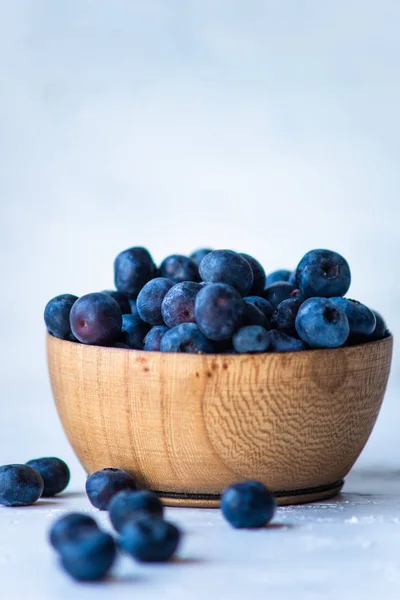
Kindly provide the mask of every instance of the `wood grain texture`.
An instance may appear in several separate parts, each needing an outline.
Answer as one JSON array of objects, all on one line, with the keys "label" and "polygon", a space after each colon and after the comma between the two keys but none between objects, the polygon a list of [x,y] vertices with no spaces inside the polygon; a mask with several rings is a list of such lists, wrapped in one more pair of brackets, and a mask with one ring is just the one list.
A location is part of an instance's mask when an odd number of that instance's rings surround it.
[{"label": "wood grain texture", "polygon": [[280,495],[279,503],[302,502],[327,497],[339,491],[343,479],[356,461],[374,426],[386,390],[392,355],[392,338],[355,347],[282,354],[234,355],[202,355],[153,353],[82,345],[47,336],[50,377],[58,412],[69,440],[88,474],[105,467],[119,467],[134,474],[142,486],[173,497],[164,499],[167,505],[215,506],[219,499],[201,499],[202,495],[218,495],[228,483],[249,478],[260,480]]}]

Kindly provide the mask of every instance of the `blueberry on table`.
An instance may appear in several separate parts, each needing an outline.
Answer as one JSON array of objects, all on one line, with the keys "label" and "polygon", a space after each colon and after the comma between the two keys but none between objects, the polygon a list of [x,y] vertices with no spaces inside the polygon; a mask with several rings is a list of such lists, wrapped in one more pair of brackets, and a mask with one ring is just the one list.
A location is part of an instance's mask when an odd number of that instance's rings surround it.
[{"label": "blueberry on table", "polygon": [[183,323],[170,329],[162,336],[160,344],[160,352],[175,352],[201,354],[211,353],[215,352],[215,348],[213,342],[202,333],[197,324],[193,323]]},{"label": "blueberry on table", "polygon": [[164,277],[157,277],[148,282],[142,289],[138,295],[136,304],[139,315],[142,320],[152,325],[160,325],[164,324],[161,310],[161,306],[164,298],[168,291],[172,288],[174,284],[171,280]]},{"label": "blueberry on table", "polygon": [[203,287],[196,296],[195,309],[195,314],[196,322],[201,330],[207,338],[217,341],[229,339],[242,323],[244,318],[245,308],[243,300],[235,288],[229,285],[221,283],[215,283]]},{"label": "blueberry on table", "polygon": [[26,464],[40,473],[44,483],[44,488],[42,493],[42,497],[51,497],[63,491],[68,486],[70,479],[70,471],[66,463],[60,459],[55,457],[43,457],[45,458],[34,459],[27,462]]},{"label": "blueberry on table", "polygon": [[121,311],[116,301],[111,297],[102,293],[90,293],[79,298],[71,309],[70,318],[71,327],[73,335],[81,342],[86,344],[101,345],[111,344],[117,340],[121,334],[122,318]]},{"label": "blueberry on table", "polygon": [[137,520],[128,522],[123,526],[121,534],[120,543],[124,550],[139,562],[161,562],[168,561],[177,550],[181,536],[179,529],[173,524],[158,518],[143,518]]},{"label": "blueberry on table", "polygon": [[333,348],[342,346],[348,339],[350,331],[349,322],[347,317],[345,311],[330,299],[326,298],[314,297],[316,298],[310,298],[303,303],[298,312],[295,324],[297,333],[302,340],[312,348]]},{"label": "blueberry on table", "polygon": [[107,575],[114,563],[116,556],[116,546],[113,537],[109,534],[93,528],[82,531],[79,536],[72,540],[64,542],[59,548],[62,566],[68,574],[78,581],[97,581],[102,579]]},{"label": "blueberry on table", "polygon": [[266,281],[266,275],[264,269],[260,263],[253,257],[249,255],[244,253],[240,253],[241,256],[247,260],[251,267],[253,272],[253,283],[250,290],[247,293],[250,295],[257,295],[262,294],[265,287]]},{"label": "blueberry on table", "polygon": [[153,326],[147,334],[144,340],[144,351],[160,351],[160,346],[161,340],[164,334],[169,328],[160,324],[159,326]]},{"label": "blueberry on table", "polygon": [[315,297],[331,297],[344,296],[347,292],[350,286],[351,280],[351,275],[349,266],[346,260],[339,254],[330,250],[320,249],[308,251],[301,260],[296,270],[296,282],[297,286],[303,293],[306,298]]},{"label": "blueberry on table", "polygon": [[243,301],[253,304],[263,312],[268,319],[271,318],[275,310],[271,303],[262,297],[258,296],[245,296]]},{"label": "blueberry on table", "polygon": [[291,270],[281,269],[280,270],[276,270],[268,274],[266,278],[266,284],[269,285],[273,283],[282,282],[288,282],[295,283],[295,281],[290,281],[290,278],[292,274]]},{"label": "blueberry on table", "polygon": [[221,283],[230,285],[238,291],[241,296],[245,296],[252,287],[254,279],[253,271],[249,263],[244,257],[237,253],[229,250],[215,250],[204,257],[200,264],[199,269],[200,275],[203,280],[210,283]]},{"label": "blueberry on table", "polygon": [[112,468],[105,468],[90,475],[86,482],[86,493],[92,505],[101,510],[106,510],[112,498],[119,492],[123,490],[137,491],[138,487],[134,478],[126,472],[120,469]]},{"label": "blueberry on table", "polygon": [[269,319],[265,316],[264,312],[253,303],[249,302],[248,303],[244,297],[243,301],[244,301],[245,312],[243,324],[246,325],[258,325],[264,327],[265,329],[269,329]]},{"label": "blueberry on table", "polygon": [[265,352],[269,346],[269,335],[267,330],[260,326],[254,325],[249,325],[241,328],[233,335],[233,348],[239,353],[254,353]]},{"label": "blueberry on table", "polygon": [[47,330],[52,336],[62,339],[69,339],[71,335],[70,316],[71,308],[79,297],[69,294],[62,294],[50,300],[47,304],[44,311],[44,318]]},{"label": "blueberry on table", "polygon": [[72,512],[57,519],[50,528],[49,537],[50,544],[58,551],[65,542],[74,540],[81,535],[85,531],[89,529],[98,531],[99,528],[95,520],[90,516],[85,514]]},{"label": "blueberry on table", "polygon": [[290,331],[295,330],[295,323],[296,317],[302,302],[296,298],[290,298],[281,302],[277,307],[275,311],[271,320],[271,327],[275,329],[279,329],[286,330]]},{"label": "blueberry on table", "polygon": [[135,299],[144,285],[156,275],[156,268],[149,252],[144,247],[134,247],[121,252],[116,258],[114,264],[115,285],[118,290],[131,298]]},{"label": "blueberry on table", "polygon": [[156,494],[149,491],[140,491],[134,492],[125,490],[120,492],[113,497],[109,506],[109,514],[111,522],[115,529],[120,532],[125,524],[130,521],[146,517],[153,517],[162,518],[164,510],[163,504]]},{"label": "blueberry on table", "polygon": [[289,334],[286,331],[277,329],[271,329],[269,332],[269,346],[268,350],[271,352],[294,352],[303,350],[307,349],[307,345],[299,338]]},{"label": "blueberry on table", "polygon": [[119,291],[111,290],[103,290],[102,293],[110,296],[116,301],[120,308],[122,315],[126,314],[130,314],[132,313],[130,301],[127,295]]},{"label": "blueberry on table", "polygon": [[159,268],[159,275],[168,279],[175,283],[178,283],[186,281],[191,281],[198,282],[200,278],[199,277],[198,267],[195,261],[192,259],[183,255],[174,254],[167,257],[163,260]]},{"label": "blueberry on table", "polygon": [[341,297],[334,297],[330,299],[345,311],[349,322],[350,330],[350,335],[363,335],[367,336],[372,334],[374,332],[376,325],[376,318],[374,313],[366,306],[358,301]]},{"label": "blueberry on table", "polygon": [[173,327],[185,322],[195,322],[195,300],[198,292],[203,288],[199,283],[187,281],[174,285],[167,293],[164,297],[161,307],[162,316],[165,323],[168,327]]},{"label": "blueberry on table", "polygon": [[195,251],[190,254],[190,258],[199,266],[200,263],[203,258],[213,250],[211,249],[206,248],[202,248]]},{"label": "blueberry on table", "polygon": [[42,495],[44,487],[44,482],[39,472],[29,466],[20,464],[8,464],[0,467],[0,505],[11,506],[26,506],[34,504]]},{"label": "blueberry on table", "polygon": [[221,499],[221,511],[226,520],[235,528],[259,528],[264,526],[269,523],[275,513],[276,503],[273,495],[264,485],[256,481],[247,481],[239,483],[233,484],[229,486],[223,491]]},{"label": "blueberry on table", "polygon": [[144,339],[149,330],[149,325],[143,321],[136,315],[128,314],[124,314],[122,317],[122,340],[129,348],[141,350],[144,344]]},{"label": "blueberry on table", "polygon": [[296,289],[295,285],[288,282],[277,282],[267,286],[264,291],[264,298],[276,309],[279,304],[283,301],[292,297],[292,294]]}]

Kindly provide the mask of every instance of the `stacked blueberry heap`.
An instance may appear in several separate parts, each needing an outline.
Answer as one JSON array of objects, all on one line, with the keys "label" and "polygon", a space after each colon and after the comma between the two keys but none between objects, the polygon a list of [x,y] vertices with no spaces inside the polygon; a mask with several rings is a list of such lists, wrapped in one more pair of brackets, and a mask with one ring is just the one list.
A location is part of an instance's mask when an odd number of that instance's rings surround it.
[{"label": "stacked blueberry heap", "polygon": [[53,298],[46,306],[44,316],[48,332],[55,337],[81,343],[152,351],[198,353],[244,353],[297,351],[312,348],[333,348],[383,339],[388,334],[385,322],[379,314],[359,302],[344,297],[350,288],[351,277],[349,265],[341,255],[332,251],[319,249],[310,251],[301,259],[295,271],[279,270],[266,276],[264,269],[258,261],[249,255],[228,250],[198,250],[189,257],[178,255],[168,256],[157,269],[149,252],[140,246],[120,252],[114,263],[115,283],[117,290],[91,293],[79,298],[66,294]]}]

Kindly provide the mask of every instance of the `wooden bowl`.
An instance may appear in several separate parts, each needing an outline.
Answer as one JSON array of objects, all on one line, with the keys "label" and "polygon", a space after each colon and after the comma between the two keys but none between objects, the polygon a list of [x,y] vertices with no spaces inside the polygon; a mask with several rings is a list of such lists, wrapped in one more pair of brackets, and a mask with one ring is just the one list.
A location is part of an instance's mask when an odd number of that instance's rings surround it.
[{"label": "wooden bowl", "polygon": [[47,336],[48,359],[51,382],[58,412],[68,438],[88,474],[106,467],[117,467],[133,473],[143,487],[156,491],[168,505],[218,507],[221,492],[226,485],[239,480],[256,479],[264,483],[275,493],[280,504],[299,503],[331,497],[340,491],[344,478],[360,454],[374,426],[386,390],[392,355],[392,337],[359,346],[292,353],[269,353],[249,355],[207,355],[171,354],[82,345]]}]

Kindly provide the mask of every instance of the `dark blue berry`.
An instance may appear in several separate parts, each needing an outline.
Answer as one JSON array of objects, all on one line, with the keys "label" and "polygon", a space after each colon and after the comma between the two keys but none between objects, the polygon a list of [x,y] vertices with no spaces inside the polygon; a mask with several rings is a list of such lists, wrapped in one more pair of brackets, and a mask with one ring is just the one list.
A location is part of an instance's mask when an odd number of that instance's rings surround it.
[{"label": "dark blue berry", "polygon": [[295,322],[297,314],[302,303],[301,301],[295,298],[290,298],[281,302],[277,307],[273,315],[271,322],[271,327],[274,329],[279,329],[291,331],[295,329]]},{"label": "dark blue berry", "polygon": [[168,291],[172,288],[174,284],[171,280],[164,277],[157,277],[148,282],[141,290],[137,298],[137,310],[142,320],[152,325],[162,325],[163,321],[161,309],[162,302]]},{"label": "dark blue berry", "polygon": [[294,285],[288,282],[278,282],[267,286],[264,291],[264,298],[276,309],[279,304],[284,300],[291,298],[293,292],[296,288]]},{"label": "dark blue berry", "polygon": [[115,495],[111,501],[109,507],[109,514],[111,522],[115,529],[120,532],[125,524],[130,521],[146,517],[153,517],[162,518],[164,510],[162,502],[157,495],[149,491],[139,491],[135,492],[127,491],[123,491]]},{"label": "dark blue berry", "polygon": [[111,344],[119,338],[121,333],[122,319],[121,311],[116,301],[111,297],[102,293],[92,293],[81,297],[75,303],[71,310],[70,317],[71,328],[74,336],[81,342],[87,344],[104,345]]},{"label": "dark blue berry", "polygon": [[273,329],[269,331],[269,339],[270,343],[269,347],[269,351],[274,352],[294,352],[303,350],[307,349],[307,345],[300,339],[289,334],[282,330]]},{"label": "dark blue berry", "polygon": [[[243,321],[245,309],[244,303],[240,295],[232,286],[221,283],[216,283],[203,287],[197,295],[195,305],[195,315],[197,324],[207,338],[218,341],[231,338],[233,334]],[[203,260],[207,259],[208,254]]]},{"label": "dark blue berry", "polygon": [[163,352],[171,352],[194,353],[199,354],[216,352],[213,344],[200,330],[197,324],[193,323],[183,323],[168,330],[162,337],[160,344],[160,350]]},{"label": "dark blue berry", "polygon": [[144,350],[149,351],[160,351],[160,346],[161,340],[164,334],[169,328],[165,326],[161,325],[152,327],[144,339]]},{"label": "dark blue berry", "polygon": [[29,466],[20,464],[5,465],[0,467],[0,504],[7,506],[27,506],[33,504],[41,497],[44,487],[44,483],[42,477],[36,470]]},{"label": "dark blue berry", "polygon": [[245,482],[233,484],[227,487],[223,492],[221,499],[221,511],[226,520],[235,528],[259,528],[264,526],[269,523],[275,513],[276,503],[273,495],[264,485],[256,481],[245,481]]},{"label": "dark blue berry", "polygon": [[82,581],[97,581],[103,579],[108,573],[114,563],[116,556],[116,546],[112,536],[95,528],[82,530],[76,539],[65,541],[60,547],[61,564],[67,573],[77,580]]},{"label": "dark blue berry", "polygon": [[346,260],[339,254],[329,250],[321,249],[317,249],[308,252],[301,260],[296,270],[296,282],[298,287],[303,293],[306,298],[315,297],[331,297],[344,296],[350,287],[351,279],[351,275],[349,266]]},{"label": "dark blue berry", "polygon": [[44,314],[44,318],[47,329],[48,332],[55,337],[62,339],[69,339],[71,335],[70,316],[71,308],[78,298],[76,296],[69,294],[64,294],[55,297],[48,302],[45,308]]},{"label": "dark blue berry", "polygon": [[175,283],[178,283],[186,281],[192,281],[196,282],[200,280],[199,276],[198,267],[195,261],[188,257],[181,255],[170,255],[164,259],[159,268],[159,275],[168,279]]},{"label": "dark blue berry", "polygon": [[141,350],[144,344],[144,339],[149,330],[149,325],[143,321],[136,315],[128,314],[124,314],[122,317],[122,340],[129,348]]},{"label": "dark blue berry", "polygon": [[248,261],[239,254],[229,250],[215,250],[204,257],[200,264],[199,269],[201,277],[204,281],[212,283],[222,283],[230,285],[239,292],[241,296],[245,296],[252,287],[254,278],[252,269]]},{"label": "dark blue berry", "polygon": [[370,337],[371,340],[378,340],[382,339],[388,335],[388,332],[386,323],[381,315],[377,311],[373,310],[376,320],[376,325],[374,330]]},{"label": "dark blue berry", "polygon": [[61,547],[65,542],[76,539],[84,530],[90,529],[99,530],[97,523],[92,517],[86,514],[78,513],[70,513],[57,519],[52,525],[49,534],[49,539],[50,543],[55,549],[59,551]]},{"label": "dark blue berry", "polygon": [[191,282],[182,282],[173,286],[164,297],[161,308],[162,316],[165,323],[168,327],[173,327],[185,322],[195,322],[195,301],[197,294],[202,288],[199,283]]},{"label": "dark blue berry", "polygon": [[256,259],[249,255],[244,253],[239,254],[248,261],[252,269],[253,273],[253,283],[250,290],[247,293],[250,295],[258,295],[263,294],[266,282],[266,275],[264,269],[260,263]]},{"label": "dark blue berry", "polygon": [[264,297],[256,296],[247,296],[243,298],[247,302],[254,304],[257,308],[261,309],[267,318],[270,319],[272,316],[275,310],[271,303],[263,298]]},{"label": "dark blue berry", "polygon": [[268,349],[269,343],[269,338],[268,331],[262,327],[257,325],[249,325],[241,328],[233,335],[233,348],[239,353],[253,353],[264,352]]},{"label": "dark blue berry", "polygon": [[27,462],[27,465],[33,468],[40,473],[44,483],[44,489],[42,493],[42,497],[51,497],[63,491],[67,486],[70,480],[70,472],[66,463],[60,459],[55,457],[43,457],[45,458],[34,459]]},{"label": "dark blue berry", "polygon": [[245,314],[243,324],[246,325],[258,325],[265,328],[265,329],[269,329],[269,321],[262,310],[255,305],[254,303],[248,302],[244,299]]},{"label": "dark blue berry", "polygon": [[113,496],[123,490],[127,490],[136,491],[138,486],[133,477],[123,470],[114,468],[105,468],[90,475],[86,482],[86,492],[92,505],[101,510],[106,510]]},{"label": "dark blue berry", "polygon": [[133,247],[122,252],[117,256],[114,263],[115,283],[116,288],[131,298],[135,299],[144,285],[156,275],[156,268],[150,254],[145,248],[139,247]]},{"label": "dark blue berry", "polygon": [[297,315],[295,324],[298,335],[302,340],[312,348],[332,348],[342,346],[347,340],[350,330],[348,319],[344,310],[331,300],[326,298],[315,297],[307,300],[301,306]]},{"label": "dark blue berry", "polygon": [[[279,269],[281,270],[276,270],[268,274],[266,278],[266,284],[268,285],[279,282],[288,282],[292,273],[291,271],[284,269]],[[294,281],[290,282],[294,284]]]},{"label": "dark blue berry", "polygon": [[120,542],[125,551],[138,561],[143,562],[161,562],[169,560],[177,550],[181,537],[179,529],[173,524],[158,518],[144,518],[126,523],[122,529]]},{"label": "dark blue berry", "polygon": [[111,290],[105,290],[101,293],[103,293],[112,297],[116,301],[120,308],[122,315],[127,314],[131,314],[132,312],[129,297],[123,293],[119,291]]},{"label": "dark blue berry", "polygon": [[190,256],[191,259],[199,266],[200,263],[203,258],[213,250],[211,249],[206,248],[202,248],[193,252]]},{"label": "dark blue berry", "polygon": [[345,311],[349,322],[350,330],[350,335],[363,335],[367,336],[372,334],[376,326],[376,318],[374,313],[366,306],[357,301],[340,297],[335,297],[330,299]]}]

